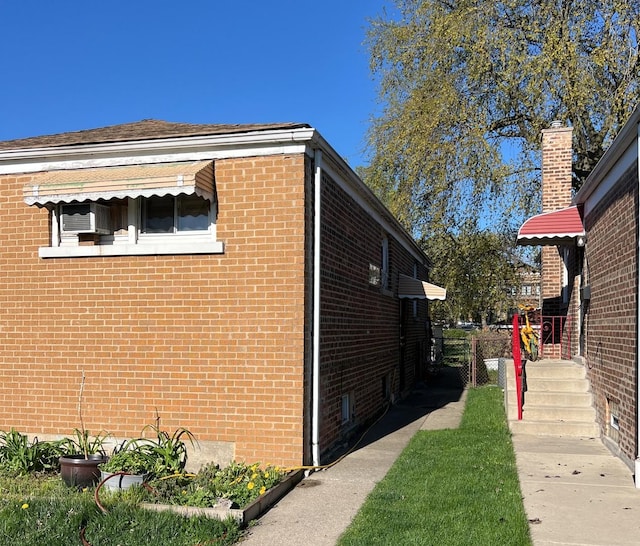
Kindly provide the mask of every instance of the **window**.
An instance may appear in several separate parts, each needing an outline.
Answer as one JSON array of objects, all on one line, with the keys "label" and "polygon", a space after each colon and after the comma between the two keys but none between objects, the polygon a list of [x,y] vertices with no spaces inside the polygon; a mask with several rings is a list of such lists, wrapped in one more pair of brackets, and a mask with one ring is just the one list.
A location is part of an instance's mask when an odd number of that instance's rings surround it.
[{"label": "window", "polygon": [[620,428],[619,405],[617,402],[608,398],[606,400],[606,412],[608,418],[606,424],[606,433],[609,438],[618,443],[620,434],[619,432]]},{"label": "window", "polygon": [[142,200],[142,233],[173,233],[191,231],[207,231],[209,227],[209,205],[207,201],[199,196],[191,195],[175,197],[170,196],[146,198]]},{"label": "window", "polygon": [[39,255],[43,258],[132,255],[187,254],[211,254],[224,252],[224,245],[216,239],[217,204],[213,160],[166,163],[151,163],[97,167],[82,166],[76,169],[41,172],[33,176],[30,184],[24,187],[25,204],[46,207],[50,214],[51,246],[39,248]]},{"label": "window", "polygon": [[381,243],[379,252],[380,264],[369,263],[369,284],[380,288],[383,293],[387,293],[389,289],[390,277],[389,252],[389,244],[388,240],[385,236]]},{"label": "window", "polygon": [[352,405],[351,393],[347,393],[342,395],[341,400],[341,423],[344,424],[351,422],[353,408]]},{"label": "window", "polygon": [[369,263],[369,284],[373,286],[381,286],[381,270],[379,266]]},{"label": "window", "polygon": [[76,204],[61,203],[51,209],[52,238],[51,246],[40,248],[40,257],[79,256],[185,254],[223,253],[223,245],[215,239],[216,206],[199,195],[173,195],[131,198]]},{"label": "window", "polygon": [[389,285],[389,277],[390,279],[389,270],[389,245],[388,238],[385,237],[382,242],[381,253],[382,264],[381,279],[381,284],[383,289],[388,289]]}]

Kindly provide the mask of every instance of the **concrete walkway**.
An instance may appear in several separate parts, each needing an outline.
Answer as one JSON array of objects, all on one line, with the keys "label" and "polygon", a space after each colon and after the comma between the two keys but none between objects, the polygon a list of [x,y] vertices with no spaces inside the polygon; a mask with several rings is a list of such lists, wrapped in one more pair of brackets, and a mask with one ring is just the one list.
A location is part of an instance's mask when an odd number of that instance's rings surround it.
[{"label": "concrete walkway", "polygon": [[551,437],[515,434],[513,441],[524,504],[530,524],[534,546],[636,546],[640,544],[640,490],[635,488],[631,470],[618,458],[613,456],[598,438]]},{"label": "concrete walkway", "polygon": [[416,432],[421,429],[457,428],[463,411],[466,391],[462,390],[459,382],[446,380],[433,387],[424,387],[415,391],[409,398],[391,408],[388,413],[370,429],[356,449],[330,468],[312,473],[248,529],[241,546],[334,546],[341,535],[346,529],[375,485],[382,479]]},{"label": "concrete walkway", "polygon": [[[525,509],[528,517],[534,546],[640,546],[640,490],[635,488],[631,471],[596,438],[564,438],[515,434],[513,440]],[[247,530],[242,546],[334,546],[378,481],[382,479],[415,433],[419,430],[457,428],[463,412],[466,392],[450,377],[415,391],[408,399],[393,407],[365,436],[359,446],[331,468],[312,473]]]}]

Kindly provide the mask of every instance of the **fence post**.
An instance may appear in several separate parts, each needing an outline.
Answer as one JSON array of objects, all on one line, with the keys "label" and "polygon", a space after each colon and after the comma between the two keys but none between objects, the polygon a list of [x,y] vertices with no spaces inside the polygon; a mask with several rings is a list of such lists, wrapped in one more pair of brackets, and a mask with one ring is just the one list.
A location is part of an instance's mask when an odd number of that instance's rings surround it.
[{"label": "fence post", "polygon": [[477,349],[477,337],[472,335],[471,342],[471,365],[470,376],[472,387],[477,387],[477,373],[476,375],[477,365],[476,355]]}]

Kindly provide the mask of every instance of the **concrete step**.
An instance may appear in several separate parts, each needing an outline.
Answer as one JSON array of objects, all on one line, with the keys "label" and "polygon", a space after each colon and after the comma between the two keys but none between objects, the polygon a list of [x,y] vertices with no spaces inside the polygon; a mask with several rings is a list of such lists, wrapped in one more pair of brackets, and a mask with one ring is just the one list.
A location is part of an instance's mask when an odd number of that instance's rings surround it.
[{"label": "concrete step", "polygon": [[553,379],[533,378],[527,375],[526,381],[527,387],[527,391],[542,392],[575,392],[580,393],[589,392],[590,386],[588,379]]},{"label": "concrete step", "polygon": [[590,407],[552,406],[539,406],[537,407],[526,404],[523,408],[523,418],[527,420],[538,421],[538,420],[551,421],[564,421],[595,422],[596,417],[594,408]]},{"label": "concrete step", "polygon": [[[525,369],[525,373],[527,381],[562,380],[573,380],[578,381],[586,379],[586,371],[583,366],[571,364],[562,366],[552,366],[548,365],[542,366],[537,364],[534,366],[528,364]],[[506,377],[506,383],[510,386],[514,386],[515,370],[507,370]]]},{"label": "concrete step", "polygon": [[586,371],[583,366],[569,361],[544,360],[535,362],[526,362],[527,389],[524,394],[523,420],[518,421],[515,382],[513,369],[507,372],[505,397],[507,415],[512,432],[545,436],[599,437],[600,433],[592,403],[589,382],[586,378]]},{"label": "concrete step", "polygon": [[583,379],[587,376],[584,366],[572,363],[553,361],[542,361],[540,362],[527,363],[525,366],[526,375],[528,379]]},{"label": "concrete step", "polygon": [[558,421],[527,421],[523,419],[522,421],[512,420],[509,421],[510,430],[515,434],[527,434],[543,436],[591,437],[600,437],[600,431],[595,422],[588,423],[584,422]]},{"label": "concrete step", "polygon": [[[595,423],[596,419],[595,409],[591,405],[587,406],[536,406],[526,403],[522,409],[522,416],[524,420],[541,421],[548,421],[552,422],[559,421],[583,421],[591,423]],[[507,409],[507,419],[518,419],[518,408],[515,404],[511,404]]]},{"label": "concrete step", "polygon": [[[590,382],[586,379],[535,379],[527,378],[525,393],[529,393],[543,395],[548,393],[554,395],[562,395],[570,397],[572,395],[590,394]],[[506,383],[505,387],[509,392],[516,391],[515,381],[511,380]]]},{"label": "concrete step", "polygon": [[[531,390],[526,390],[524,398],[525,404],[529,406],[559,406],[564,407],[573,406],[592,407],[592,396],[590,392],[551,391],[543,392]],[[515,404],[515,389],[513,399]]]}]

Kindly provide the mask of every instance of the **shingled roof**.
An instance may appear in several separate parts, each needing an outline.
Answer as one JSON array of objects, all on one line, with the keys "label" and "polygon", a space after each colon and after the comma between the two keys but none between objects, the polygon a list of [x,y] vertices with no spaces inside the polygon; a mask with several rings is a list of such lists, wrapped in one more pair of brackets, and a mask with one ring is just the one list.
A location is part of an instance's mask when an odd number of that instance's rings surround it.
[{"label": "shingled roof", "polygon": [[309,128],[309,124],[299,123],[240,124],[196,124],[169,122],[161,120],[147,119],[136,122],[115,125],[99,128],[51,135],[39,136],[0,142],[0,150],[6,150],[53,147],[139,140],[160,139],[164,138],[232,134],[260,131],[305,128]]}]

